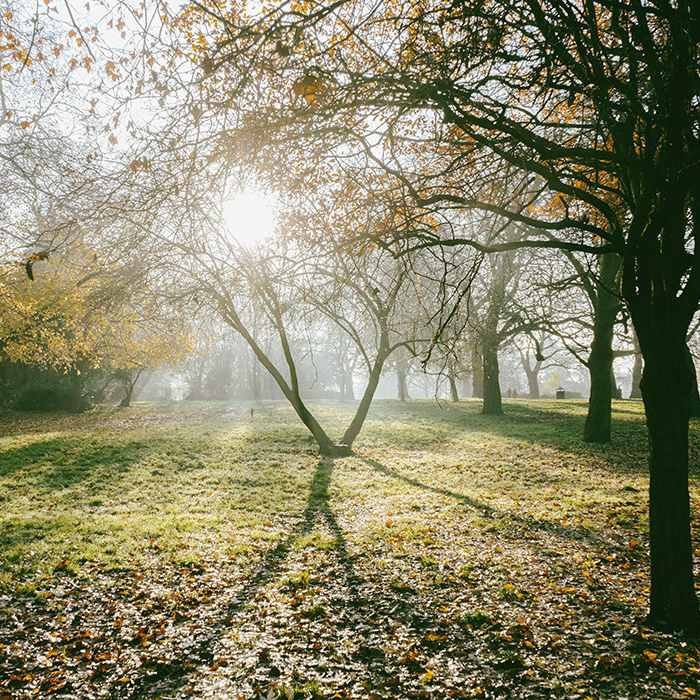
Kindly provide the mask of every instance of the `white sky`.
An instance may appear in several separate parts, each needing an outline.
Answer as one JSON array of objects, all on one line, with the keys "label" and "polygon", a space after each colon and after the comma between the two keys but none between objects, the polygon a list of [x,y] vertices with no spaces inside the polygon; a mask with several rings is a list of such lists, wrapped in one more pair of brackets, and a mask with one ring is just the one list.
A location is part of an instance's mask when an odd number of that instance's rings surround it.
[{"label": "white sky", "polygon": [[223,217],[229,234],[243,245],[252,245],[269,237],[274,233],[275,223],[275,204],[273,199],[254,189],[246,189],[223,204]]}]

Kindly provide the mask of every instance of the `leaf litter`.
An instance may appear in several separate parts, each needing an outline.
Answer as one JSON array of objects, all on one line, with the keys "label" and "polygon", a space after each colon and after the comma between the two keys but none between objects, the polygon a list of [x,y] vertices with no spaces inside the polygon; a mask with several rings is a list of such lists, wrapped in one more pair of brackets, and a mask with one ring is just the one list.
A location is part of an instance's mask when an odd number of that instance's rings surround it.
[{"label": "leaf litter", "polygon": [[[697,641],[648,629],[643,623],[648,592],[648,558],[642,475],[610,466],[621,457],[611,452],[575,453],[509,439],[471,441],[466,411],[463,441],[405,449],[385,443],[359,447],[357,456],[336,460],[313,460],[300,508],[273,509],[266,521],[265,536],[231,548],[233,534],[200,533],[195,554],[179,561],[160,537],[146,538],[138,553],[118,567],[91,560],[57,559],[49,569],[25,568],[0,592],[0,700],[35,698],[231,698],[436,698],[686,698],[700,692],[700,650]],[[273,445],[278,461],[296,455],[285,443]],[[252,442],[270,447],[269,438],[257,434]],[[199,417],[200,425],[218,418],[210,412]],[[633,437],[636,452],[644,437],[641,429]]]}]

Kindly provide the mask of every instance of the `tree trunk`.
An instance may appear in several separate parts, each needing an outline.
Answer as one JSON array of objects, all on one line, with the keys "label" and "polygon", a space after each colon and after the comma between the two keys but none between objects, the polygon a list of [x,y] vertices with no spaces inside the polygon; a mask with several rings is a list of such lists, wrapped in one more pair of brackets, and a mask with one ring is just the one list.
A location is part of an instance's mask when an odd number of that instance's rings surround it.
[{"label": "tree trunk", "polygon": [[455,403],[459,403],[459,397],[456,380],[455,376],[454,371],[451,366],[448,369],[448,377],[450,388],[451,400]]},{"label": "tree trunk", "polygon": [[124,370],[123,386],[126,394],[118,406],[126,408],[130,406],[136,384],[145,368],[140,368],[137,370]]},{"label": "tree trunk", "polygon": [[484,398],[483,363],[482,353],[476,342],[472,346],[472,398]]},{"label": "tree trunk", "polygon": [[612,388],[611,379],[613,359],[612,341],[615,321],[619,308],[619,298],[612,292],[620,266],[620,257],[613,253],[601,255],[600,276],[596,286],[597,297],[595,307],[594,334],[588,363],[591,385],[588,412],[584,429],[583,439],[588,442],[603,443],[611,439],[611,410]]},{"label": "tree trunk", "polygon": [[353,373],[351,369],[346,371],[345,378],[345,389],[344,393],[346,401],[353,401],[355,400],[353,380]]},{"label": "tree trunk", "polygon": [[[682,184],[687,178],[683,175],[656,200],[647,202],[648,209],[636,214],[629,237],[637,244],[627,248],[621,286],[633,321],[644,363],[641,385],[650,444],[649,524],[651,581],[649,623],[662,628],[696,635],[700,633],[700,612],[694,582],[688,477],[689,418],[694,369],[689,361],[686,335],[700,300],[700,276],[696,263],[689,264],[683,253],[687,232],[687,203],[683,198]],[[697,236],[697,211],[693,210],[695,232]]]},{"label": "tree trunk", "polygon": [[482,349],[483,355],[483,401],[482,414],[489,415],[499,415],[503,413],[499,377],[498,353],[497,348],[484,344]]},{"label": "tree trunk", "polygon": [[530,368],[530,356],[529,351],[526,355],[521,352],[521,363],[527,377],[528,385],[529,398],[534,399],[540,399],[539,382],[539,375],[543,361],[536,359],[534,365]]},{"label": "tree trunk", "polygon": [[[336,450],[336,456],[344,456],[344,454],[350,454],[352,444],[362,428],[381,377],[382,370],[388,354],[388,333],[386,338],[382,338],[382,348],[378,353],[369,375],[369,380],[352,421],[345,432],[341,441],[340,445],[335,446]],[[348,449],[346,453],[341,454],[337,453],[345,448]]]},{"label": "tree trunk", "polygon": [[399,367],[397,370],[398,393],[398,397],[402,402],[406,400],[409,396],[406,379],[406,372],[403,368]]},{"label": "tree trunk", "polygon": [[524,352],[520,349],[520,362],[527,378],[527,384],[528,394],[531,399],[540,399],[540,384],[539,379],[543,361],[537,358],[542,356],[538,344],[535,356],[535,361],[531,368],[530,363],[530,351]]},{"label": "tree trunk", "polygon": [[539,399],[540,397],[538,375],[539,374],[533,371],[527,375],[528,383],[529,398],[534,399]]},{"label": "tree trunk", "polygon": [[687,363],[687,347],[681,333],[674,339],[667,334],[648,332],[640,341],[644,354],[642,390],[650,442],[650,479],[649,502],[651,577],[651,588],[649,622],[661,628],[694,632],[700,631],[700,614],[694,586],[688,483],[688,424],[692,375]]},{"label": "tree trunk", "polygon": [[119,405],[119,407],[125,408],[130,407],[131,402],[134,388],[134,384],[130,382],[125,382],[124,384],[125,394]]},{"label": "tree trunk", "polygon": [[632,372],[632,383],[629,398],[634,399],[642,398],[640,383],[642,375],[643,364],[641,352],[638,349],[638,345],[635,338],[635,349],[634,362]]}]

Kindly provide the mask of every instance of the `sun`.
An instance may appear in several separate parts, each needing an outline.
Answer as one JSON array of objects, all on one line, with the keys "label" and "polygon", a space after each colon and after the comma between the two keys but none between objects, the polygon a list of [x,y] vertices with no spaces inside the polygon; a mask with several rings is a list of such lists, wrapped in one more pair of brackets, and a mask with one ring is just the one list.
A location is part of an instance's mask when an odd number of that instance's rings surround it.
[{"label": "sun", "polygon": [[240,244],[247,246],[255,245],[272,236],[276,225],[276,206],[274,200],[269,196],[253,188],[244,190],[223,203],[222,212],[223,218],[228,234]]}]

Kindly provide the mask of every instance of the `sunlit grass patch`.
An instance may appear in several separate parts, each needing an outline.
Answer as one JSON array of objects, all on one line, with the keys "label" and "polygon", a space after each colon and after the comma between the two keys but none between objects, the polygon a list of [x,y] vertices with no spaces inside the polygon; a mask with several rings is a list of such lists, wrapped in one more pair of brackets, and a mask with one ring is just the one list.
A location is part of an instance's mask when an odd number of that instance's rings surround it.
[{"label": "sunlit grass patch", "polygon": [[[303,507],[314,459],[278,457],[280,448],[266,436],[259,436],[249,424],[226,416],[214,417],[187,412],[183,421],[159,420],[174,413],[169,405],[151,430],[142,426],[142,418],[154,415],[138,405],[132,414],[107,415],[97,429],[80,431],[74,418],[70,430],[36,434],[22,432],[0,439],[0,490],[7,505],[0,540],[8,572],[50,569],[59,561],[96,561],[111,567],[129,566],[151,550],[180,562],[211,556],[279,533],[278,519]],[[85,416],[88,425],[94,424],[95,416]]]}]

